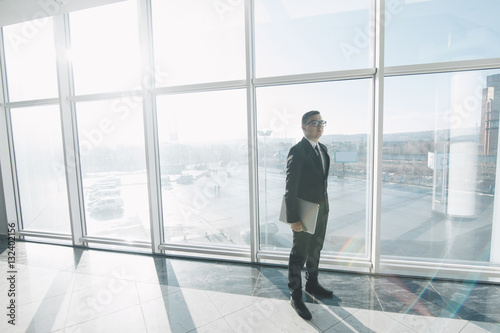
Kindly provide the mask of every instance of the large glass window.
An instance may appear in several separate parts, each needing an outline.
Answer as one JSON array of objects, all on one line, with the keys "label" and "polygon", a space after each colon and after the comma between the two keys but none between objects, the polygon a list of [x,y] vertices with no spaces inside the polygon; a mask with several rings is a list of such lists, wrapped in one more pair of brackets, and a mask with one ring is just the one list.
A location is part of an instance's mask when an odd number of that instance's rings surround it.
[{"label": "large glass window", "polygon": [[167,86],[230,80],[241,80],[245,78],[245,44],[244,1],[238,1],[175,0],[174,1],[152,0],[155,71],[159,77],[156,81],[157,85]]},{"label": "large glass window", "polygon": [[387,5],[389,14],[386,19],[385,62],[387,66],[418,64],[464,60],[470,60],[500,57],[500,26],[498,22],[498,13],[500,9],[500,1],[480,0],[473,1],[461,0],[408,1],[388,1]]},{"label": "large glass window", "polygon": [[11,109],[12,129],[16,164],[23,230],[60,233],[67,234],[71,233],[70,226],[69,213],[62,140],[61,125],[58,105],[20,108]]},{"label": "large glass window", "polygon": [[243,90],[224,91],[161,96],[157,98],[159,145],[160,153],[164,232],[165,241],[169,243],[196,244],[231,247],[249,247],[249,235],[248,230],[250,226],[246,105],[246,96]]},{"label": "large glass window", "polygon": [[84,196],[87,235],[129,240],[150,241],[150,223],[145,154],[142,102],[141,98],[125,98],[102,101],[76,103],[78,130],[79,149]]},{"label": "large glass window", "polygon": [[[331,207],[323,253],[328,258],[349,258],[360,264],[374,259],[372,270],[402,269],[401,262],[415,272],[425,267],[445,265],[447,269],[466,264],[479,270],[500,264],[500,199],[494,195],[500,186],[498,156],[500,73],[497,61],[500,57],[500,2],[487,0],[385,0],[385,15],[376,17],[376,0],[226,0],[124,0],[67,14],[68,22],[51,17],[2,27],[2,41],[5,69],[0,71],[7,121],[2,165],[12,163],[16,197],[8,211],[21,213],[24,231],[71,234],[70,205],[84,201],[81,224],[89,242],[98,237],[100,243],[116,240],[163,243],[162,248],[213,250],[248,253],[253,229],[260,230],[256,250],[279,256],[291,249],[292,231],[278,219],[285,187],[286,158],[291,147],[302,138],[301,117],[306,111],[319,110],[328,123],[320,141],[328,147],[331,160],[328,188]],[[73,151],[72,141],[63,137],[76,139],[78,170],[69,170],[65,164],[64,151]],[[80,175],[84,193],[76,193],[78,187],[65,184]],[[51,105],[60,91],[70,92],[62,105]],[[380,173],[382,188],[372,181],[370,170]],[[384,24],[385,38],[375,38],[377,24]],[[151,59],[154,73],[144,73],[144,59]],[[384,137],[379,147],[373,147],[373,138],[381,132]],[[369,199],[381,190],[381,208]],[[254,131],[256,147],[248,147],[249,130]],[[375,55],[384,59],[386,68],[376,68]],[[370,164],[381,153],[381,171]],[[151,195],[160,198],[160,207],[151,207]],[[371,258],[370,247],[380,249],[380,258]],[[152,91],[143,86],[147,78],[155,82]],[[57,55],[55,45],[67,45],[68,49]],[[377,108],[378,93],[383,93],[383,108]],[[161,185],[156,194],[151,192],[154,181]],[[158,166],[160,179],[149,173]],[[153,133],[144,133],[148,124],[155,127]],[[149,31],[151,39],[139,37]],[[369,74],[385,73],[384,78]],[[249,61],[254,71],[247,72]]]},{"label": "large glass window", "polygon": [[490,248],[500,241],[500,236],[492,232],[500,221],[493,219],[495,194],[498,183],[497,168],[500,97],[500,71],[472,71],[387,78],[385,85],[386,92],[384,118],[383,175],[381,253],[383,258],[470,263],[488,263],[493,253]]},{"label": "large glass window", "polygon": [[259,172],[259,212],[261,249],[279,249],[288,251],[291,247],[292,233],[289,226],[282,222],[278,222],[281,204],[285,189],[285,172],[288,150],[304,136],[301,127],[301,118],[304,113],[311,110],[321,111],[322,118],[328,122],[319,141],[327,146],[331,160],[328,187],[330,210],[327,233],[323,251],[333,253],[366,256],[367,220],[367,206],[369,178],[368,146],[371,120],[370,80],[345,81],[257,88]]},{"label": "large glass window", "polygon": [[58,96],[56,63],[54,37],[52,18],[41,19],[3,27],[4,46],[7,69],[7,84],[10,101],[33,100],[47,98],[54,98]]},{"label": "large glass window", "polygon": [[317,0],[309,1],[279,0],[255,0],[255,42],[256,74],[261,77],[363,68],[370,67],[370,59],[373,31],[373,25],[368,24],[370,18],[371,0],[347,1],[338,0],[332,1]]},{"label": "large glass window", "polygon": [[74,83],[75,92],[77,95],[136,89],[141,87],[140,49],[138,33],[137,12],[137,1],[129,0],[108,5],[70,13],[71,50],[70,59],[73,65]]}]

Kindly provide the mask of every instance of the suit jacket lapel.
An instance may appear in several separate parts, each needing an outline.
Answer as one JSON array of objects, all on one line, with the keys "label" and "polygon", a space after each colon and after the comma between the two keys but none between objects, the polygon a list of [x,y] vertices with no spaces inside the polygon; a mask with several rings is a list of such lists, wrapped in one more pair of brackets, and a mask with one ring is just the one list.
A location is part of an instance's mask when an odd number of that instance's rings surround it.
[{"label": "suit jacket lapel", "polygon": [[[303,138],[303,144],[307,147],[306,149],[309,153],[310,157],[313,161],[316,166],[319,170],[320,174],[325,178],[326,174],[321,161],[321,158],[317,158],[317,156],[316,152],[310,143],[306,138]],[[317,143],[319,144],[319,149],[321,149],[323,154],[324,159],[325,157],[326,170],[328,173],[329,163],[327,154],[321,144]]]},{"label": "suit jacket lapel", "polygon": [[[308,149],[310,157],[313,161],[316,166],[319,170],[320,174],[323,175],[323,167],[322,163],[321,158],[317,156],[317,154],[315,150],[309,142],[309,141],[306,140],[307,144],[309,148]],[[321,150],[321,147],[320,148]]]},{"label": "suit jacket lapel", "polygon": [[323,154],[322,155],[324,158],[325,169],[321,168],[322,172],[323,170],[323,174],[326,178],[326,175],[328,175],[330,163],[329,156],[326,151],[326,147],[325,149],[322,144],[319,144],[319,146]]}]

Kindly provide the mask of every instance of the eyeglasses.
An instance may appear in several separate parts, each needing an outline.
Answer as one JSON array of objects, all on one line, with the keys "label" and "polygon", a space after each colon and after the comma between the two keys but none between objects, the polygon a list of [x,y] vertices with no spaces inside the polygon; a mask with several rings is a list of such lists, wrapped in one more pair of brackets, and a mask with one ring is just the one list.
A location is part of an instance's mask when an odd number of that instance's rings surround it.
[{"label": "eyeglasses", "polygon": [[310,124],[315,127],[320,127],[318,126],[325,127],[327,123],[327,121],[324,121],[312,120],[308,122],[303,126]]}]

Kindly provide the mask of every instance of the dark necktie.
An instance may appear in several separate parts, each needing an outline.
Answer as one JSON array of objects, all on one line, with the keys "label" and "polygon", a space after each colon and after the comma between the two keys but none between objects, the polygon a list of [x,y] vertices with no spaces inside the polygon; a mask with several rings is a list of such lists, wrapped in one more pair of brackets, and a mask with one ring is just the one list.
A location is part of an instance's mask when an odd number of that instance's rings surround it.
[{"label": "dark necktie", "polygon": [[319,145],[316,145],[314,149],[316,153],[317,159],[320,165],[322,170],[324,169],[323,165],[322,160],[319,149]]},{"label": "dark necktie", "polygon": [[320,154],[319,149],[317,144],[315,147],[315,151],[318,157],[320,157]]}]

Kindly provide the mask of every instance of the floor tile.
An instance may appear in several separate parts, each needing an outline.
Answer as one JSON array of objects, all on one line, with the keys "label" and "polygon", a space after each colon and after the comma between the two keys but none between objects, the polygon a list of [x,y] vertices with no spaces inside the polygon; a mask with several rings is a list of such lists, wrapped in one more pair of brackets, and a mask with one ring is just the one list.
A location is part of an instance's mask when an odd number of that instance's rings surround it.
[{"label": "floor tile", "polygon": [[363,309],[359,309],[325,332],[331,333],[332,332],[371,332],[397,332],[401,333],[405,332],[414,332],[414,331],[398,322],[386,313],[379,311],[372,311]]},{"label": "floor tile", "polygon": [[320,282],[327,288],[331,289],[334,294],[334,298],[322,300],[327,305],[367,309],[381,311],[383,310],[375,292],[371,286],[367,276],[365,276],[354,274],[320,274]]},{"label": "floor tile", "polygon": [[316,332],[321,331],[310,321],[305,321],[297,315],[290,305],[288,301],[278,300],[267,298],[254,297],[252,304],[240,310],[225,316],[226,320],[234,332],[264,332],[268,333],[279,332]]},{"label": "floor tile", "polygon": [[203,326],[222,318],[222,316],[210,299],[206,292],[200,290],[190,289],[181,289],[181,290],[141,304],[148,331],[149,332],[187,332]]},{"label": "floor tile", "polygon": [[[75,278],[75,274],[70,272],[60,271],[55,271],[50,274],[43,274],[36,278],[28,279],[21,279],[18,283],[17,303],[21,305],[43,300],[47,298],[64,295],[72,290]],[[17,276],[24,276],[21,271]]]},{"label": "floor tile", "polygon": [[158,298],[164,297],[175,292],[177,292],[182,289],[176,286],[172,286],[155,283],[150,283],[136,282],[136,286],[141,304]]},{"label": "floor tile", "polygon": [[329,306],[319,303],[314,304],[307,304],[308,308],[313,316],[312,323],[322,331],[325,331],[341,322],[346,318],[353,314],[357,309],[346,308],[335,306]]},{"label": "floor tile", "polygon": [[386,313],[390,316],[395,320],[399,322],[408,327],[416,332],[441,333],[451,333],[460,332],[466,326],[468,322],[464,320],[451,319],[447,318],[434,317],[430,316],[422,316],[409,314],[391,313]]},{"label": "floor tile", "polygon": [[[287,281],[287,268],[282,266],[256,265],[165,257],[157,255],[135,254],[87,249],[19,241],[16,245],[16,326],[9,325],[6,318],[0,322],[0,332],[37,332],[74,333],[119,331],[124,332],[362,332],[458,332],[462,333],[483,332],[500,332],[500,285],[464,282],[355,274],[329,271],[321,272],[319,279],[324,286],[333,290],[335,297],[323,299],[304,293],[303,298],[313,315],[312,320],[306,321],[299,317],[290,305]],[[8,272],[5,239],[0,239],[0,270]],[[0,280],[0,294],[7,295],[10,282],[5,278]]]},{"label": "floor tile", "polygon": [[495,288],[490,285],[460,282],[444,281],[433,281],[432,285],[441,296],[447,300],[449,307],[456,313],[458,317],[467,320],[500,323],[500,292]]},{"label": "floor tile", "polygon": [[206,293],[211,300],[214,305],[221,314],[222,316],[226,316],[249,306],[254,303],[255,298],[251,296],[242,295],[236,294],[207,291]]},{"label": "floor tile", "polygon": [[116,332],[127,333],[148,333],[141,308],[141,307],[138,305],[111,313],[74,325],[68,327],[63,331],[66,333],[81,333],[85,332],[100,333]]},{"label": "floor tile", "polygon": [[464,328],[460,333],[496,333],[500,332],[500,324],[495,323],[481,322],[471,321],[467,323],[467,324]]},{"label": "floor tile", "polygon": [[137,290],[134,283],[129,281],[116,278],[108,281],[108,283],[89,287],[76,291],[71,294],[71,300],[66,325],[70,326],[118,311],[140,304]]},{"label": "floor tile", "polygon": [[64,295],[42,299],[44,300],[16,306],[16,315],[15,328],[5,320],[0,321],[0,332],[49,332],[65,328],[64,327],[66,318],[68,311],[70,300],[69,294]]},{"label": "floor tile", "polygon": [[450,308],[448,303],[444,300],[442,296],[433,289],[430,283],[395,277],[389,277],[379,278],[375,277],[370,279],[382,308],[385,311],[391,312],[406,313],[429,316],[435,316],[437,315],[452,318],[456,317],[456,313]]},{"label": "floor tile", "polygon": [[191,332],[202,333],[232,333],[234,332],[224,318],[222,318],[210,323],[197,328]]},{"label": "floor tile", "polygon": [[268,267],[264,267],[260,269],[260,274],[256,281],[253,292],[252,291],[253,296],[262,297],[268,297],[285,300],[290,298],[287,279],[287,269],[273,269]]}]

